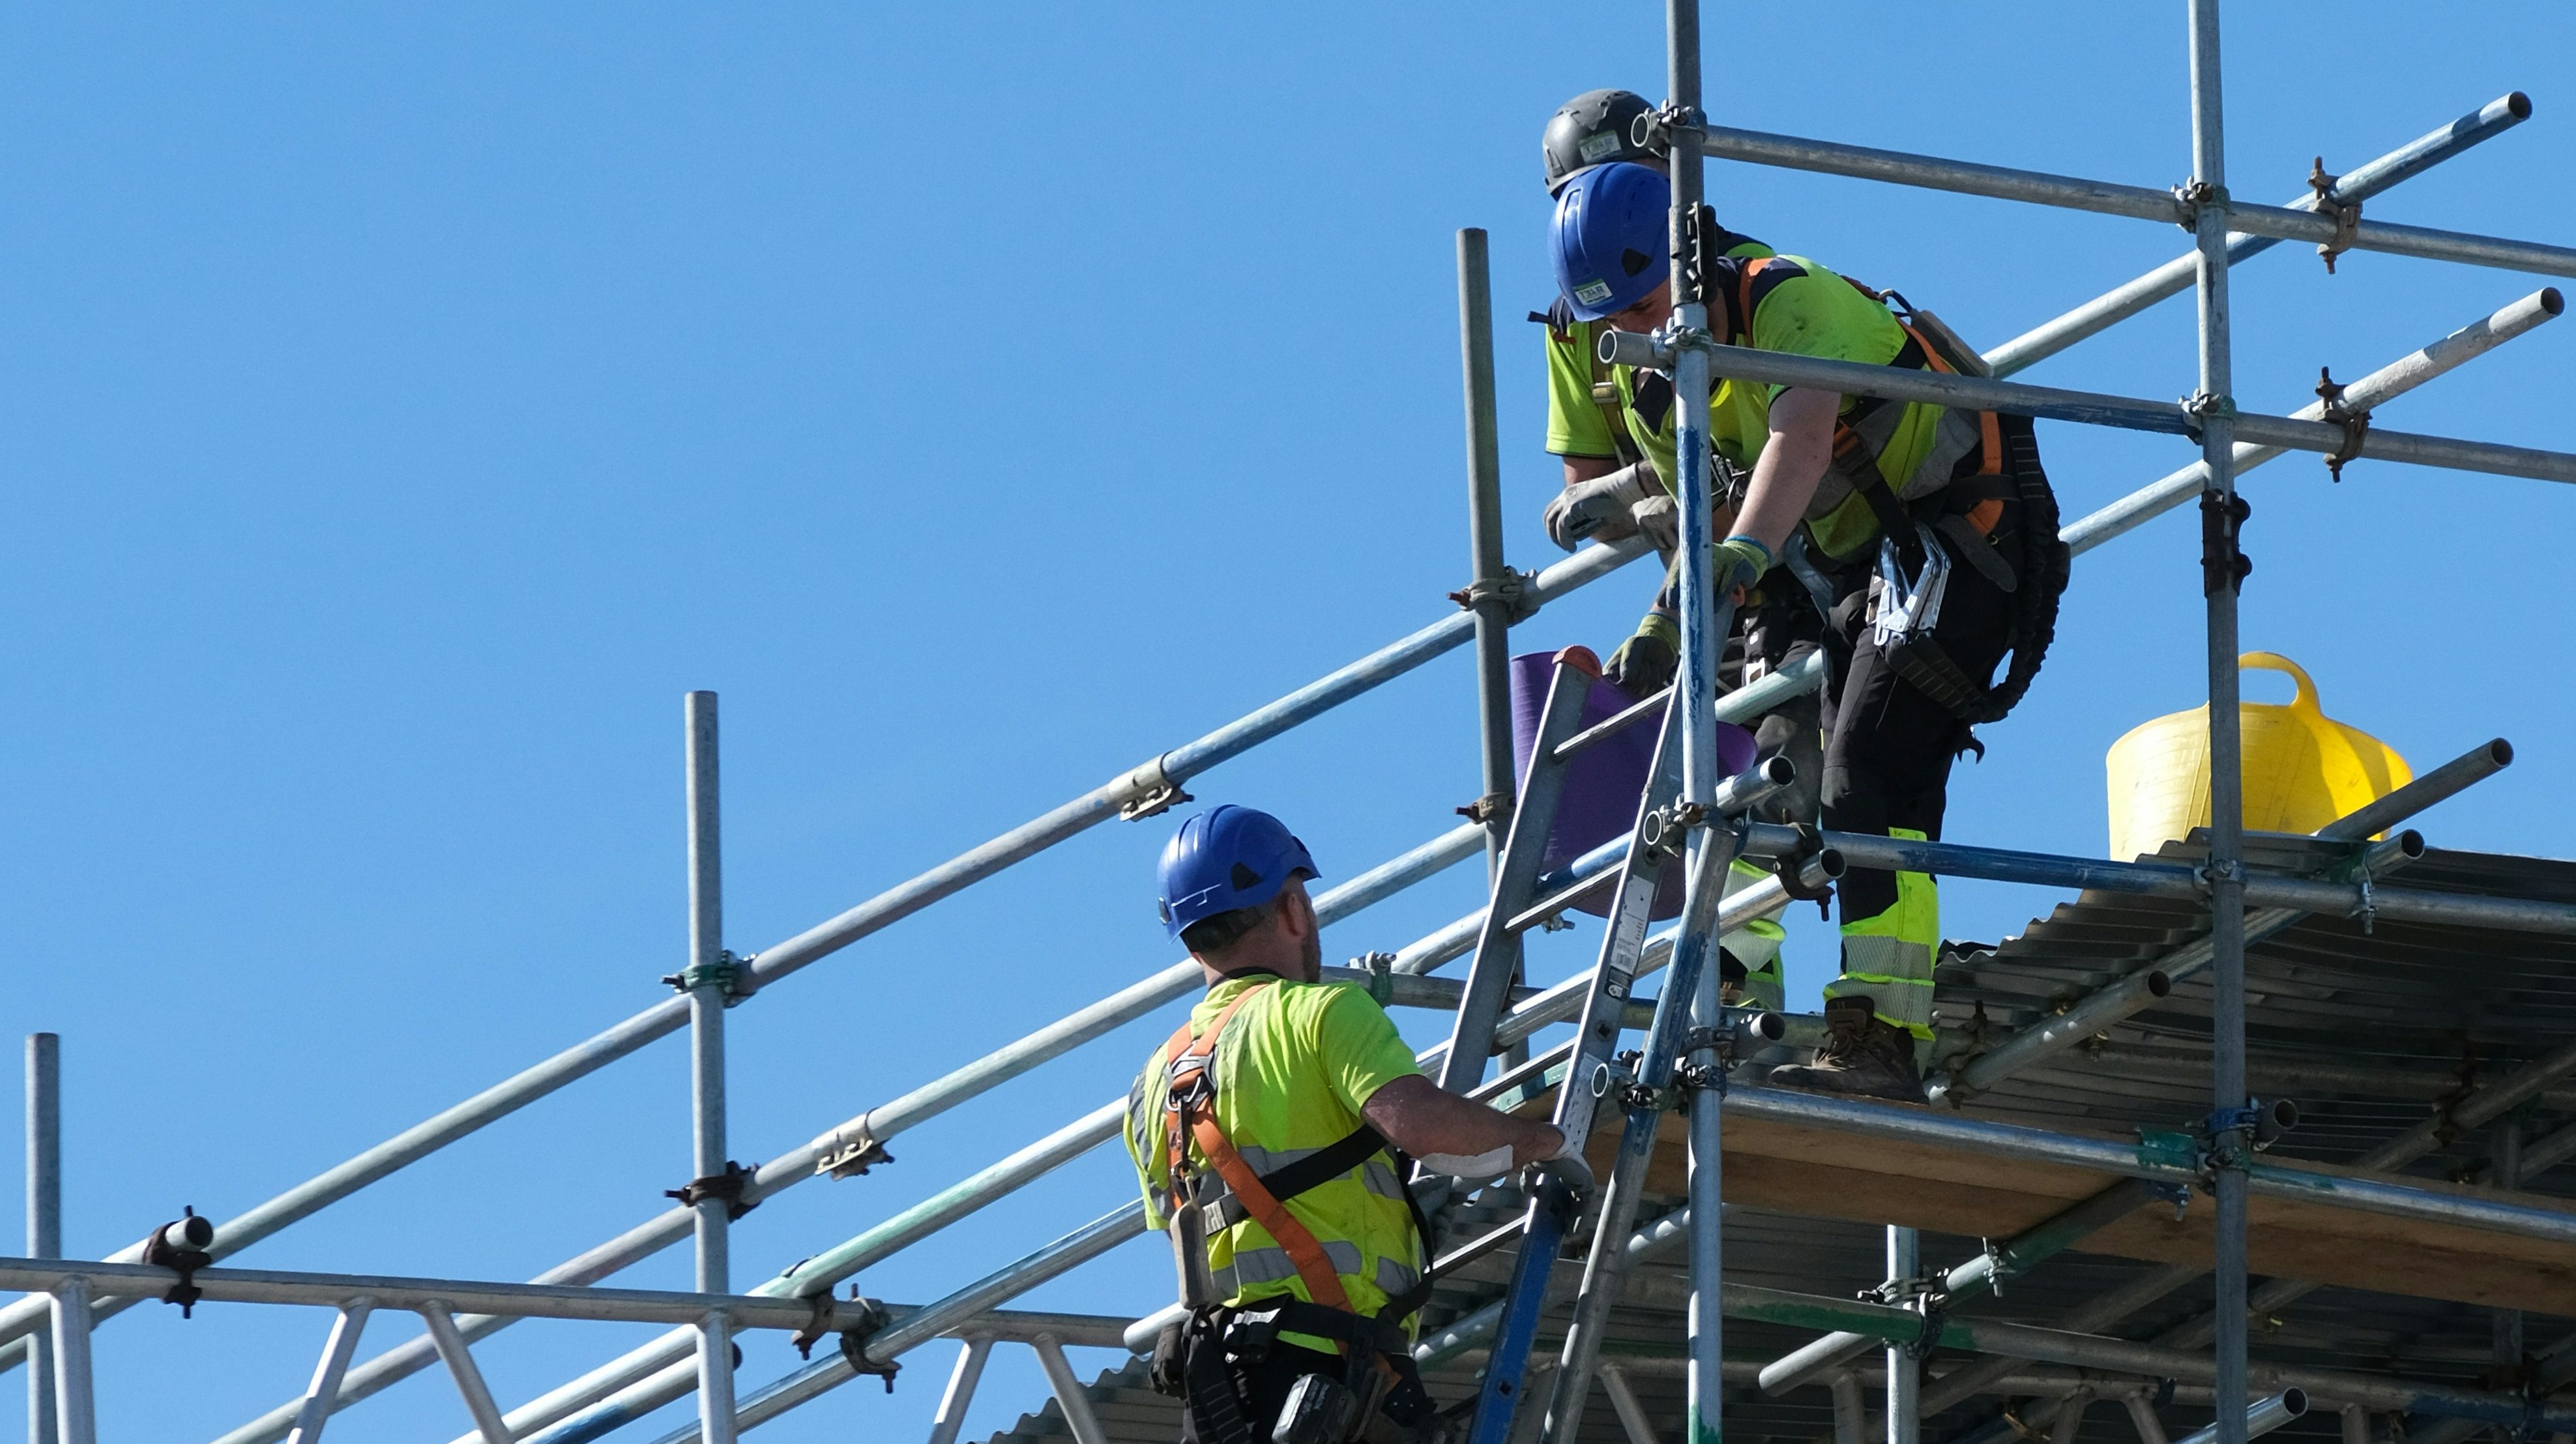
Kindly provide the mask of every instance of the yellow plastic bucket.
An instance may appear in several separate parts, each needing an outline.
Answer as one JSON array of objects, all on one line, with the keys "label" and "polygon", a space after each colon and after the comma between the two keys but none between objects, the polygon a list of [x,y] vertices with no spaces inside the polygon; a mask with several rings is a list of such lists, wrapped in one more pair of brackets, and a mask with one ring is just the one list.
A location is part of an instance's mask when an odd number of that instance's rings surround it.
[{"label": "yellow plastic bucket", "polygon": [[[2240,703],[2243,750],[2243,826],[2249,830],[2308,834],[2409,782],[2414,774],[2401,756],[2378,739],[2323,715],[2312,678],[2297,664],[2277,654],[2251,651],[2240,656],[2240,667],[2285,672],[2295,680],[2296,694],[2289,705]],[[2121,859],[2147,854],[2209,822],[2208,708],[2204,706],[2147,721],[2121,737],[2107,752],[2110,856]]]}]

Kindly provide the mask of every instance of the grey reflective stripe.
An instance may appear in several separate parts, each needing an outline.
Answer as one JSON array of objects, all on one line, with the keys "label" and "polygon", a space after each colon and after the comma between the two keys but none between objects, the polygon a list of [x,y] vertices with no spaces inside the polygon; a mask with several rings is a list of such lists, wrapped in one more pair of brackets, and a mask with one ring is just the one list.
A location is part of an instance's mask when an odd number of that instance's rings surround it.
[{"label": "grey reflective stripe", "polygon": [[1128,1112],[1129,1131],[1134,1144],[1136,1157],[1149,1167],[1162,1161],[1153,1125],[1160,1108],[1148,1110],[1143,1078],[1141,1074],[1131,1090]]},{"label": "grey reflective stripe", "polygon": [[1418,1272],[1391,1257],[1380,1257],[1377,1262],[1374,1278],[1378,1288],[1391,1299],[1398,1297],[1414,1287],[1420,1276]]},{"label": "grey reflective stripe", "polygon": [[1237,1142],[1237,1152],[1256,1175],[1267,1175],[1286,1165],[1300,1161],[1320,1151],[1319,1148],[1286,1149],[1272,1150],[1256,1145]]},{"label": "grey reflective stripe", "polygon": [[1891,936],[1846,934],[1841,940],[1843,953],[1842,976],[1846,979],[1933,984],[1934,950],[1925,943]]},{"label": "grey reflective stripe", "polygon": [[[1296,1266],[1285,1248],[1273,1246],[1236,1251],[1230,1267],[1215,1271],[1219,1291],[1229,1297],[1245,1286],[1296,1279]],[[1338,1275],[1359,1277],[1363,1260],[1357,1245],[1344,1241],[1325,1241],[1320,1244],[1328,1262]]]},{"label": "grey reflective stripe", "polygon": [[1371,1194],[1401,1202],[1407,1197],[1403,1183],[1390,1166],[1374,1157],[1362,1166],[1362,1183]]}]

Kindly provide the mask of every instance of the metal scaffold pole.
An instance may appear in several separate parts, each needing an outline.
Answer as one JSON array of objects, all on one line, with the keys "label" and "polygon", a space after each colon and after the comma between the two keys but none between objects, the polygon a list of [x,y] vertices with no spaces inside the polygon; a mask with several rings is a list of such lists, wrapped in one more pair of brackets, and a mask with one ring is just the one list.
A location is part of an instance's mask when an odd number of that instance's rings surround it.
[{"label": "metal scaffold pole", "polygon": [[[1675,358],[1676,472],[1673,483],[1681,520],[1679,557],[1680,641],[1676,691],[1683,765],[1681,801],[1705,807],[1719,786],[1715,707],[1728,608],[1713,592],[1709,569],[1713,527],[1710,475],[1708,312],[1701,273],[1703,173],[1699,10],[1697,0],[1668,0],[1672,277],[1676,336],[1697,338],[1702,344],[1681,346]],[[1691,1049],[1687,1052],[1690,1230],[1685,1444],[1717,1444],[1722,1438],[1723,1341],[1722,1136],[1723,1061],[1719,1048],[1721,970],[1706,956],[1715,946],[1715,930],[1684,927],[1669,988],[1693,983]],[[1734,839],[1715,818],[1691,834],[1686,874],[1691,892],[1724,887],[1726,859],[1710,850],[1732,851]],[[1685,901],[1684,918],[1698,922],[1711,917],[1710,898],[1692,897]]]},{"label": "metal scaffold pole", "polygon": [[[28,1035],[26,1046],[26,1237],[29,1257],[50,1259],[62,1257],[60,1146],[59,1036],[41,1032]],[[32,1334],[28,1393],[29,1413],[28,1444],[57,1444],[58,1434],[50,1332]]]},{"label": "metal scaffold pole", "polygon": [[2237,543],[2247,507],[2236,497],[2227,241],[2230,215],[2226,188],[2217,0],[2188,0],[2193,171],[2186,193],[2193,204],[2197,253],[2199,388],[2194,400],[2206,473],[2203,494],[2203,576],[2207,605],[2210,814],[2208,866],[2213,994],[2210,1144],[2215,1166],[2215,1444],[2243,1444],[2247,1436],[2247,1121],[2245,1002],[2243,818],[2239,692],[2238,588],[2245,573]]},{"label": "metal scaffold pole", "polygon": [[[722,886],[717,696],[712,691],[692,691],[684,699],[686,751],[689,965],[681,980],[689,999],[692,1052],[694,1182],[687,1191],[695,1213],[695,1289],[702,1294],[729,1294],[728,1230],[733,1199],[719,1182],[730,1175],[726,1135],[724,1012],[730,997],[734,962],[722,946]],[[732,1345],[728,1318],[712,1310],[698,1324],[698,1380],[701,1429],[709,1444],[731,1444],[735,1436]]]},{"label": "metal scaffold pole", "polygon": [[1482,228],[1465,228],[1456,233],[1472,574],[1463,596],[1473,613],[1479,722],[1482,794],[1469,812],[1486,830],[1490,881],[1499,872],[1515,788],[1509,690],[1510,575],[1504,549],[1488,237]]},{"label": "metal scaffold pole", "polygon": [[[1886,1444],[1918,1444],[1920,1436],[1919,1403],[1919,1363],[1913,1352],[1903,1344],[1891,1342],[1885,1353],[1886,1382],[1884,1396]],[[1916,1229],[1891,1225],[1885,1229],[1885,1255],[1891,1302],[1920,1302],[1904,1290],[1920,1274],[1919,1237]]]}]

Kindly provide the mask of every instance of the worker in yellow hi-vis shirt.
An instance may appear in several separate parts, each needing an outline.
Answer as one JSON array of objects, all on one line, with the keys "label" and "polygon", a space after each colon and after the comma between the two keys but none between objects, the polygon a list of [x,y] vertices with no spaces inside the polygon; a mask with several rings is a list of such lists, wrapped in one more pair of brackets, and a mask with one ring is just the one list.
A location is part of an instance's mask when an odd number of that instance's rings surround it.
[{"label": "worker in yellow hi-vis shirt", "polygon": [[[1581,540],[1617,541],[1642,532],[1669,562],[1679,519],[1668,486],[1628,428],[1617,370],[1597,356],[1599,323],[1580,319],[1563,295],[1528,319],[1543,325],[1548,375],[1546,450],[1561,461],[1564,490],[1552,499],[1544,520],[1552,540],[1570,553]],[[1578,176],[1602,165],[1630,161],[1662,172],[1665,159],[1636,139],[1635,123],[1653,109],[1643,97],[1623,89],[1596,89],[1572,98],[1552,116],[1543,133],[1543,167],[1551,197]],[[1802,694],[1751,720],[1759,756],[1786,755],[1798,770],[1798,783],[1757,810],[1761,821],[1815,823],[1821,772],[1820,715],[1814,695]],[[1803,598],[1781,598],[1779,604],[1747,608],[1737,622],[1737,644],[1720,670],[1720,682],[1731,691],[1803,658],[1820,644],[1821,623]],[[1785,1007],[1780,951],[1785,932],[1776,921],[1757,918],[1723,936],[1720,961],[1730,998],[1771,1012]],[[1767,243],[1725,231],[1714,242],[1731,259],[1771,257]],[[1741,862],[1730,872],[1729,891],[1760,881],[1766,874]]]},{"label": "worker in yellow hi-vis shirt", "polygon": [[1319,874],[1305,847],[1268,813],[1222,805],[1186,821],[1161,858],[1161,914],[1202,967],[1210,987],[1185,1024],[1149,1059],[1129,1098],[1127,1138],[1153,1226],[1171,1233],[1187,1316],[1157,1340],[1155,1385],[1186,1400],[1183,1439],[1202,1444],[1340,1444],[1371,1419],[1385,1423],[1371,1438],[1432,1430],[1437,1422],[1411,1362],[1412,1319],[1429,1293],[1427,1230],[1407,1188],[1408,1153],[1430,1171],[1481,1181],[1538,1163],[1589,1181],[1558,1128],[1446,1093],[1422,1072],[1384,1011],[1363,988],[1320,982],[1319,924],[1304,883]]},{"label": "worker in yellow hi-vis shirt", "polygon": [[[1826,829],[1918,839],[1939,837],[1950,769],[1958,753],[1978,747],[1971,726],[2003,717],[2038,672],[2068,572],[2054,501],[2027,418],[1724,379],[1711,389],[1710,448],[1733,474],[1716,510],[1710,569],[1718,592],[1752,612],[1803,599],[1821,620],[1826,667],[1821,813]],[[1921,1099],[1916,1045],[1931,1038],[1933,969],[1941,940],[1935,886],[1928,874],[1856,870],[1840,883],[1841,973],[1827,991],[1828,1040],[1811,1064],[1774,1070],[1775,1083],[1896,1099]],[[1732,257],[1704,211],[1697,256],[1714,343],[1869,366],[1975,372],[1983,363],[1933,317],[1800,256]],[[1653,335],[1670,325],[1670,185],[1658,170],[1615,162],[1579,174],[1559,193],[1552,249],[1560,288],[1575,316],[1619,331]],[[1661,475],[1674,471],[1673,384],[1661,371],[1621,368],[1611,379],[1629,435]],[[1639,696],[1670,684],[1678,654],[1677,605],[1669,573],[1664,592],[1605,672]]]}]

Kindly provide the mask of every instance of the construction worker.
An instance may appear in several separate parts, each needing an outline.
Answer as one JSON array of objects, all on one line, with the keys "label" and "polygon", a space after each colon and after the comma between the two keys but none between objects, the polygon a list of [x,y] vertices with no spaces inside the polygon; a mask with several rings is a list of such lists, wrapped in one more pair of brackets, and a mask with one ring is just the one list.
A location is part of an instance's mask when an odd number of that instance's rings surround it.
[{"label": "construction worker", "polygon": [[[1547,450],[1561,460],[1564,485],[1543,516],[1549,537],[1569,553],[1585,539],[1614,542],[1642,532],[1669,563],[1677,538],[1678,514],[1668,486],[1629,431],[1611,368],[1596,354],[1597,323],[1576,316],[1568,299],[1560,294],[1546,311],[1529,315],[1544,326],[1548,376]],[[1622,89],[1595,89],[1572,98],[1551,117],[1542,136],[1547,191],[1556,196],[1573,178],[1601,165],[1626,162],[1665,172],[1664,155],[1637,142],[1635,123],[1654,109],[1641,95]],[[1798,783],[1760,809],[1762,820],[1811,824],[1816,820],[1821,756],[1818,701],[1810,693],[1789,699],[1754,722],[1758,756],[1787,755],[1798,770]],[[1747,608],[1719,679],[1730,691],[1797,660],[1821,644],[1821,621],[1803,598],[1782,598],[1784,604]],[[1778,922],[1759,918],[1725,935],[1720,960],[1730,1004],[1740,1001],[1777,1012],[1786,1000],[1779,953],[1786,934]],[[1773,249],[1759,240],[1726,231],[1716,243],[1736,260],[1770,257]],[[1761,870],[1739,862],[1729,874],[1729,893],[1762,879]]]},{"label": "construction worker", "polygon": [[1438,1423],[1411,1364],[1411,1319],[1429,1293],[1427,1231],[1405,1181],[1408,1153],[1430,1171],[1483,1181],[1538,1162],[1581,1175],[1558,1128],[1449,1094],[1423,1074],[1389,1018],[1363,987],[1321,983],[1319,923],[1304,884],[1320,875],[1306,848],[1272,815],[1227,804],[1189,818],[1160,858],[1161,916],[1202,967],[1209,989],[1184,1025],[1150,1057],[1130,1096],[1127,1137],[1152,1225],[1171,1233],[1188,1318],[1157,1343],[1156,1385],[1186,1399],[1184,1441],[1237,1444],[1276,1438],[1295,1444],[1338,1444],[1374,1418],[1389,1424],[1378,1437],[1417,1435]]},{"label": "construction worker", "polygon": [[[2045,652],[2068,567],[2055,507],[2027,418],[1723,380],[1711,388],[1711,451],[1737,473],[1714,516],[1711,574],[1719,594],[1760,611],[1803,598],[1822,620],[1826,668],[1821,816],[1828,830],[1938,839],[1953,759],[1977,744],[1971,725],[2000,718],[2024,693]],[[1829,1038],[1811,1065],[1775,1070],[1773,1081],[1794,1086],[1919,1101],[1916,1045],[1931,1038],[1933,967],[1940,941],[1936,893],[1929,875],[1856,870],[1840,882],[1842,973],[1826,991]],[[1940,371],[1980,371],[1983,363],[1933,318],[1798,256],[1743,259],[1711,253],[1701,260],[1711,335],[1727,344],[1841,361]],[[1575,316],[1624,332],[1652,333],[1671,317],[1667,178],[1646,166],[1612,163],[1581,174],[1559,194],[1552,248],[1559,282]],[[1677,606],[1672,579],[1605,671],[1640,696],[1669,684],[1678,655]],[[1671,380],[1659,372],[1623,369],[1613,378],[1623,416],[1647,459],[1669,474],[1675,448]],[[2013,663],[2000,683],[1993,675],[2009,651]]]}]

